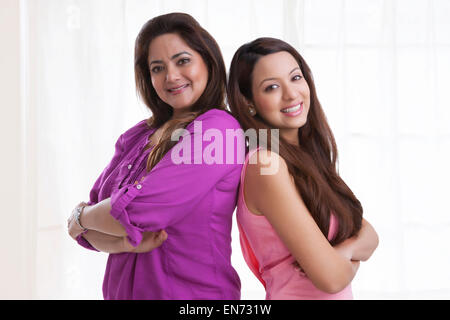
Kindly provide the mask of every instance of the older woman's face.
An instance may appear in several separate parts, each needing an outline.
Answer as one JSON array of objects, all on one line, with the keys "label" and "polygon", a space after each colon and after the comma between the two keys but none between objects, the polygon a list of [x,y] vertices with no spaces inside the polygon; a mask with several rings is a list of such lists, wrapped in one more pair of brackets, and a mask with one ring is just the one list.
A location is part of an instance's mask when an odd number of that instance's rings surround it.
[{"label": "older woman's face", "polygon": [[157,37],[150,43],[148,60],[152,84],[160,99],[172,107],[174,112],[173,115],[176,117],[188,111],[203,93],[206,87],[208,79],[208,69],[203,59],[200,54],[188,46],[186,42],[177,34],[169,33]]}]

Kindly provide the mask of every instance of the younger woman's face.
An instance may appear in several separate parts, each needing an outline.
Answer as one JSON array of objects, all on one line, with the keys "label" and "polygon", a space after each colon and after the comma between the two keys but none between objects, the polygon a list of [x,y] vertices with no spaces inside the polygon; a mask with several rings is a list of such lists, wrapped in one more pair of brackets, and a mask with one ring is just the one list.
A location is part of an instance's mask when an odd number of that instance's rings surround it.
[{"label": "younger woman's face", "polygon": [[208,69],[203,59],[200,54],[188,46],[186,42],[177,34],[173,33],[167,33],[159,36],[152,40],[149,47],[149,54],[148,61],[152,84],[160,99],[169,105],[173,108],[173,116],[176,117],[188,111],[203,93],[206,87],[208,79]]},{"label": "younger woman's face", "polygon": [[280,135],[293,142],[297,142],[298,129],[306,123],[310,104],[310,91],[307,83],[295,58],[289,53],[285,51],[279,52],[267,55],[259,59],[254,68],[252,78],[252,88],[253,100],[257,113],[261,117],[270,125],[274,128],[280,129]]}]

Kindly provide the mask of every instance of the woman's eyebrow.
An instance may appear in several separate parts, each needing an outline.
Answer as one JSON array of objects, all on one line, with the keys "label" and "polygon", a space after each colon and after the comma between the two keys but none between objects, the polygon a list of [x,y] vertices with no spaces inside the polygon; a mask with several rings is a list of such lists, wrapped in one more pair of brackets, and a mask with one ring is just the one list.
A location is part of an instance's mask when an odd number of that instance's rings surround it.
[{"label": "woman's eyebrow", "polygon": [[182,51],[184,52],[180,52],[172,56],[171,59],[172,60],[183,54],[187,54],[191,56],[192,56],[192,54],[186,51]]},{"label": "woman's eyebrow", "polygon": [[[181,51],[183,52],[180,52],[176,54],[171,57],[171,60],[175,59],[181,55],[186,54],[192,56],[192,54],[186,51]],[[163,61],[161,60],[154,60],[149,63],[149,66],[155,63],[163,63]]]},{"label": "woman's eyebrow", "polygon": [[[261,86],[263,82],[272,80],[276,80],[278,78],[267,78],[263,80],[262,80],[259,86],[259,87]],[[295,67],[289,74],[289,75],[291,74],[298,69],[299,71],[300,69],[299,67]]]}]

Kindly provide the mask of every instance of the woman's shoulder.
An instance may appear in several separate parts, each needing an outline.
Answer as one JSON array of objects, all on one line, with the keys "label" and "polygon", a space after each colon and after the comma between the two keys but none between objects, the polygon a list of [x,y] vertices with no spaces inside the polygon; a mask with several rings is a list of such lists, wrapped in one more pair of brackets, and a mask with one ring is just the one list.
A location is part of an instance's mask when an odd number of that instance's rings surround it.
[{"label": "woman's shoulder", "polygon": [[[270,176],[281,177],[288,173],[288,168],[285,159],[276,152],[271,151],[260,147],[249,151],[247,160],[246,164],[247,166],[247,170],[253,171],[260,174],[254,176]],[[274,170],[270,170],[271,167]]]},{"label": "woman's shoulder", "polygon": [[143,133],[147,133],[151,128],[148,124],[148,119],[145,119],[140,121],[125,131],[122,135],[122,139],[127,140],[132,140],[132,139],[142,135]]},{"label": "woman's shoulder", "polygon": [[257,188],[261,191],[266,190],[270,193],[273,185],[283,184],[287,182],[290,176],[286,162],[279,154],[262,148],[257,149],[249,152],[245,165],[246,166],[245,173],[245,179],[248,184]]},{"label": "woman's shoulder", "polygon": [[261,148],[249,152],[247,160],[245,164],[245,189],[244,189],[246,200],[251,207],[253,212],[258,212],[259,215],[264,215],[265,210],[261,208],[267,208],[266,204],[279,201],[280,193],[285,191],[290,185],[290,177],[286,161],[277,153]]}]

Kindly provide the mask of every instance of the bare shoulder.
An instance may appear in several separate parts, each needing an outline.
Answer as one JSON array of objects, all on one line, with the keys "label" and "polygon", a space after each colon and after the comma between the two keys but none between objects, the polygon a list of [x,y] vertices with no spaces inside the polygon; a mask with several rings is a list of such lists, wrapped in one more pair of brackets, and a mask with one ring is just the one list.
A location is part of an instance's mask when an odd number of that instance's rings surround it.
[{"label": "bare shoulder", "polygon": [[260,209],[268,202],[273,202],[276,200],[277,194],[280,188],[286,188],[289,184],[291,180],[285,160],[278,154],[274,152],[263,150],[259,150],[250,157],[245,174],[244,195],[247,206],[251,212],[258,215],[262,215],[264,211]]},{"label": "bare shoulder", "polygon": [[285,160],[277,153],[267,150],[258,150],[249,158],[249,162],[247,166],[247,174],[253,178],[261,182],[263,181],[276,179],[280,178],[284,178],[289,174],[287,165]]}]

